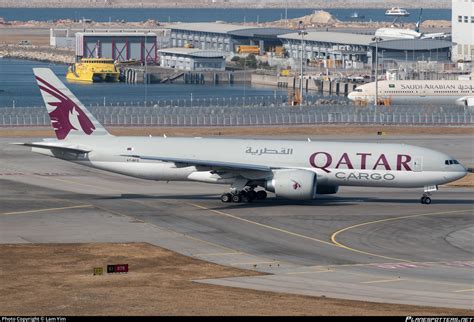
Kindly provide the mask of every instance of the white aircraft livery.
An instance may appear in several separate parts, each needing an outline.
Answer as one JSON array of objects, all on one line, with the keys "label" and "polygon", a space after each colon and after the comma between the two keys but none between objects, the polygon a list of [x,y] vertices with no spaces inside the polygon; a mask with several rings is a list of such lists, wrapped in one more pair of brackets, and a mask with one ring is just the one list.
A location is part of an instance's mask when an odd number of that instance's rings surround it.
[{"label": "white aircraft livery", "polygon": [[91,167],[129,176],[153,180],[206,182],[231,185],[230,191],[222,194],[222,202],[246,202],[267,197],[267,191],[274,192],[277,197],[292,199],[315,199],[320,194],[334,194],[340,186],[395,187],[404,188],[425,188],[421,203],[431,204],[430,192],[437,190],[437,185],[457,180],[466,175],[466,169],[453,158],[443,153],[421,147],[399,144],[359,143],[336,142],[208,138],[130,137],[117,137],[110,134],[49,69],[35,67],[34,72],[57,138],[30,143],[16,143],[32,147],[34,152]]},{"label": "white aircraft livery", "polygon": [[[390,99],[393,104],[407,104],[432,102],[463,105],[467,106],[470,105],[474,96],[474,80],[384,80],[378,82],[378,95],[379,99]],[[358,101],[375,102],[375,97],[376,85],[374,81],[373,82],[358,86],[355,90],[349,93],[348,98],[354,101]]]}]

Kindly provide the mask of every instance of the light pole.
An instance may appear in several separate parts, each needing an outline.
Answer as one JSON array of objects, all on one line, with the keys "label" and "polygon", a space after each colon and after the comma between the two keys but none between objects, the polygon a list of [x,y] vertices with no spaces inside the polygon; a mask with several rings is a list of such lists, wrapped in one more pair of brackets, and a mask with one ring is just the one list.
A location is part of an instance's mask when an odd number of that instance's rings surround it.
[{"label": "light pole", "polygon": [[147,70],[147,55],[148,57],[147,48],[147,33],[145,30],[145,41],[144,46],[145,68],[144,74],[145,88],[145,108],[147,105],[147,85],[148,81]]},{"label": "light pole", "polygon": [[[300,71],[300,105],[304,104],[303,103],[303,66],[304,46],[304,35],[306,35],[308,33],[303,29],[299,31],[298,34],[301,35],[301,52]],[[302,25],[302,21],[300,21],[300,28]]]},{"label": "light pole", "polygon": [[378,104],[378,42],[382,40],[382,38],[378,37],[374,37],[373,36],[372,41],[375,41],[376,46],[375,61],[375,99],[374,106],[377,106]]}]

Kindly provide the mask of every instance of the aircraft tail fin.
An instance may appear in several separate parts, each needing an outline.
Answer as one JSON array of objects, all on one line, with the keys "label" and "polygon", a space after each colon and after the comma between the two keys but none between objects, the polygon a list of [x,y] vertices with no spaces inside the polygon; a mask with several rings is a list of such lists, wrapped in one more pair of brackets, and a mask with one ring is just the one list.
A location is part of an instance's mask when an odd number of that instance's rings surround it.
[{"label": "aircraft tail fin", "polygon": [[33,68],[34,74],[39,87],[53,127],[58,140],[63,140],[71,136],[110,135],[107,131],[87,109],[63,83],[59,79],[49,68]]},{"label": "aircraft tail fin", "polygon": [[420,31],[420,27],[422,19],[422,13],[423,9],[421,7],[418,19],[415,26],[416,26],[415,29],[416,32],[419,32]]}]

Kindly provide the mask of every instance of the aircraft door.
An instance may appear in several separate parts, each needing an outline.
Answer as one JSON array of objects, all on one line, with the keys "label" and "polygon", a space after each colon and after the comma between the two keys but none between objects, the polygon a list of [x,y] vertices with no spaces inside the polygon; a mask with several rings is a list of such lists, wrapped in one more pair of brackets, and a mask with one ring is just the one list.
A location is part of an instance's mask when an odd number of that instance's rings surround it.
[{"label": "aircraft door", "polygon": [[423,157],[419,156],[414,157],[413,170],[415,172],[421,172],[423,169]]}]

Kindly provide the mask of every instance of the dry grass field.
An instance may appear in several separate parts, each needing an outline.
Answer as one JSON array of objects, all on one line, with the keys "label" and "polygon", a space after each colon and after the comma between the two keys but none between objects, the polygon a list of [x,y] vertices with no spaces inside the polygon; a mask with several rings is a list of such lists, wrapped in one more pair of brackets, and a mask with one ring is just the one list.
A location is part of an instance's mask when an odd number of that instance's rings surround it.
[{"label": "dry grass field", "polygon": [[[192,280],[255,275],[259,273],[214,264],[187,257],[146,243],[132,243],[130,244],[36,244],[0,245],[0,304],[0,315],[49,315],[53,316],[74,315],[397,315],[406,316],[473,315],[474,311],[464,310],[375,303],[293,295],[202,284]],[[93,276],[93,267],[103,267],[106,272],[106,264],[122,264],[129,263],[129,274],[106,274],[99,276]]]}]

